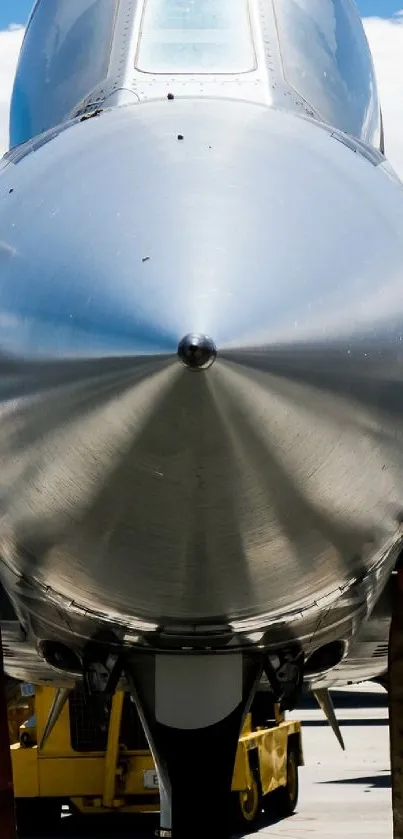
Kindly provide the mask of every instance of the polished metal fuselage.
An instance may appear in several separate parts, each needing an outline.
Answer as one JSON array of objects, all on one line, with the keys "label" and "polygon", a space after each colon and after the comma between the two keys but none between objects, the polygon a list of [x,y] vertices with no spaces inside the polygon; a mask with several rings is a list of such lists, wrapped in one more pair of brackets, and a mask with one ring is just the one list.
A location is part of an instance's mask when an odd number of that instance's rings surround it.
[{"label": "polished metal fuselage", "polygon": [[346,685],[369,681],[375,681],[386,685],[388,680],[388,667],[389,641],[393,603],[395,595],[396,575],[392,574],[368,620],[363,621],[349,647],[345,656],[341,662],[333,668],[306,679],[306,688],[315,690],[319,688],[331,690]]},{"label": "polished metal fuselage", "polygon": [[[174,649],[234,648],[248,642],[274,648],[298,639],[308,654],[332,639],[348,644],[380,594],[400,550],[403,518],[402,438],[403,188],[380,152],[380,113],[367,52],[369,96],[349,116],[337,101],[337,83],[325,103],[323,90],[313,89],[317,109],[291,89],[276,64],[293,38],[278,38],[288,21],[271,2],[250,3],[256,56],[255,78],[149,77],[134,70],[129,84],[127,56],[140,30],[142,3],[117,4],[112,52],[117,57],[119,26],[129,25],[121,45],[126,78],[109,82],[71,107],[59,128],[50,112],[39,125],[50,132],[34,140],[34,101],[25,108],[25,135],[15,112],[12,121],[12,151],[0,172],[1,404],[0,429],[0,577],[22,622],[37,641],[55,637],[78,647],[102,627],[111,627],[123,643]],[[177,344],[190,331],[211,336],[219,355],[209,370],[191,371],[179,363]],[[35,20],[34,13],[17,77],[14,109],[19,109]],[[310,19],[335,9],[338,3],[297,3]],[[348,3],[341,5],[347,16],[357,11]],[[106,108],[89,119],[96,105]]]}]

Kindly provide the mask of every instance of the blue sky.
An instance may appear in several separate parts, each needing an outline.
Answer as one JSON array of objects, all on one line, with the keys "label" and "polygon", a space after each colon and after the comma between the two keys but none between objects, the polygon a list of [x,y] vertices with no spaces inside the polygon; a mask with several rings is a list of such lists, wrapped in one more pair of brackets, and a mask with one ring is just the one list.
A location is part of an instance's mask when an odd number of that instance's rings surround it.
[{"label": "blue sky", "polygon": [[385,17],[386,18],[391,17],[398,11],[403,10],[403,0],[360,0],[356,1],[361,13],[364,17],[373,16]]},{"label": "blue sky", "polygon": [[11,23],[25,23],[33,4],[32,0],[0,0],[0,29],[6,28]]},{"label": "blue sky", "polygon": [[[0,29],[6,28],[11,23],[25,23],[34,0],[0,0]],[[390,17],[397,11],[403,8],[403,0],[358,0],[359,9],[363,16],[374,16]]]}]

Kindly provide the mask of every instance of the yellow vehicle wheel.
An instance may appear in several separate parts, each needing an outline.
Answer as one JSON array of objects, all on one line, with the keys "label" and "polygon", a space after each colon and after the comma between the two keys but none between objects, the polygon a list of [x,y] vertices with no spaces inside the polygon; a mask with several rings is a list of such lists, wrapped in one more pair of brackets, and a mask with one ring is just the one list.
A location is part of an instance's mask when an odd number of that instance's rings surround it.
[{"label": "yellow vehicle wheel", "polygon": [[261,789],[257,773],[252,771],[252,785],[250,789],[245,790],[233,793],[234,799],[234,814],[237,827],[241,827],[243,830],[254,827],[262,812],[262,798]]},{"label": "yellow vehicle wheel", "polygon": [[295,749],[289,748],[287,756],[287,781],[286,786],[280,788],[277,792],[277,798],[276,807],[277,813],[283,817],[289,816],[293,814],[297,806],[299,791],[298,764],[298,756]]}]

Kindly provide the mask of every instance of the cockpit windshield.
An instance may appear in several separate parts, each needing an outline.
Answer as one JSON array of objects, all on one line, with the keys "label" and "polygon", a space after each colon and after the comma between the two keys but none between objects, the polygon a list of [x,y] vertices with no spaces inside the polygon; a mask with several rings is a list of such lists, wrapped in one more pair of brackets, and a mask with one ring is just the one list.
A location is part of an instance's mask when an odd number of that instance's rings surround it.
[{"label": "cockpit windshield", "polygon": [[350,134],[371,142],[376,133],[379,123],[379,106],[376,81],[370,52],[358,10],[352,0],[274,0],[280,48],[285,78],[294,89],[316,112],[326,122]]},{"label": "cockpit windshield", "polygon": [[156,74],[234,74],[250,72],[255,69],[256,61],[251,25],[248,0],[146,0],[143,16],[136,60],[136,67],[139,71]]}]

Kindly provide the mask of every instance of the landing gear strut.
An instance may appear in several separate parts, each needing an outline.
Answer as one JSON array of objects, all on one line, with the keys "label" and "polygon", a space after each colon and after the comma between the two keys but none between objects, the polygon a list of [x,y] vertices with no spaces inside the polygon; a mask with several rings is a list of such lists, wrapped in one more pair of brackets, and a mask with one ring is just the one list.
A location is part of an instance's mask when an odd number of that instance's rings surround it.
[{"label": "landing gear strut", "polygon": [[184,839],[228,839],[231,833],[231,787],[238,741],[245,714],[248,710],[262,668],[258,657],[236,654],[227,655],[168,655],[134,657],[126,669],[132,693],[145,729],[159,777],[161,808],[160,836]]},{"label": "landing gear strut", "polygon": [[394,839],[403,839],[403,689],[403,569],[398,571],[394,600],[389,645],[388,679],[389,685],[390,749],[392,784],[392,798]]},{"label": "landing gear strut", "polygon": [[3,656],[1,634],[1,627],[0,629],[0,815],[1,835],[2,839],[16,839],[14,800],[12,772],[9,737],[6,695],[6,682],[3,664]]}]

